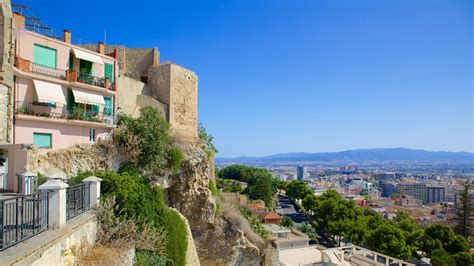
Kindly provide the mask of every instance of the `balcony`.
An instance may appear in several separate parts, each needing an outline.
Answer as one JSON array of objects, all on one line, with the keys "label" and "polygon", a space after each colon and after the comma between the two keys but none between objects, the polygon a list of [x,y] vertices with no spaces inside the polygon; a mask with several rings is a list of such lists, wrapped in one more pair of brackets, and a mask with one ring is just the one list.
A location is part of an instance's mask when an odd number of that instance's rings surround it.
[{"label": "balcony", "polygon": [[69,69],[66,73],[67,80],[71,82],[78,82],[98,87],[105,88],[105,89],[115,91],[115,83],[110,83],[108,78],[99,77],[84,73],[78,72],[72,69]]},{"label": "balcony", "polygon": [[68,110],[67,106],[62,104],[45,103],[37,102],[20,102],[15,103],[15,114],[19,114],[24,115],[40,117],[55,119],[76,120],[99,123],[103,123],[107,125],[115,125],[116,122],[113,114],[110,114],[102,112],[97,112],[89,110],[85,110],[77,106],[71,109],[73,110]]},{"label": "balcony", "polygon": [[45,76],[56,78],[63,80],[66,80],[66,70],[63,70],[42,65],[17,57],[15,63],[15,67],[22,71],[27,72],[33,73]]}]

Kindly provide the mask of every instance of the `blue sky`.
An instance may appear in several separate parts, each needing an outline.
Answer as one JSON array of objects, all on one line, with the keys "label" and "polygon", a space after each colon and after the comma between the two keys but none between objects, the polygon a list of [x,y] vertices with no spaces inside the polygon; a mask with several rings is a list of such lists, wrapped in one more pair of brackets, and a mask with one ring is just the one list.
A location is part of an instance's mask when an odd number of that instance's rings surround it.
[{"label": "blue sky", "polygon": [[195,71],[199,77],[199,119],[214,137],[222,157],[246,155],[252,156],[286,152],[305,152],[336,151],[357,148],[396,147],[422,148],[430,150],[473,151],[473,5],[471,1],[410,1],[406,0],[390,1],[371,0],[367,1],[195,1],[66,1],[25,1],[21,1],[50,27],[60,30],[67,28],[71,30],[74,38],[96,42],[102,39],[107,28],[107,43],[122,44],[134,47],[159,47],[162,60],[170,60]]}]

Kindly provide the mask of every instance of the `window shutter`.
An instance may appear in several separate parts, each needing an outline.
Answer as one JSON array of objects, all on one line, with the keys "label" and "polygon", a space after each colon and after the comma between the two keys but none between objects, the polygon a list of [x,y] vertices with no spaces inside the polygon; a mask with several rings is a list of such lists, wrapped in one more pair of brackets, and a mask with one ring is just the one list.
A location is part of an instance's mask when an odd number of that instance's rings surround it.
[{"label": "window shutter", "polygon": [[33,59],[33,63],[53,68],[56,68],[56,49],[51,48],[44,46],[36,44],[34,44]]}]

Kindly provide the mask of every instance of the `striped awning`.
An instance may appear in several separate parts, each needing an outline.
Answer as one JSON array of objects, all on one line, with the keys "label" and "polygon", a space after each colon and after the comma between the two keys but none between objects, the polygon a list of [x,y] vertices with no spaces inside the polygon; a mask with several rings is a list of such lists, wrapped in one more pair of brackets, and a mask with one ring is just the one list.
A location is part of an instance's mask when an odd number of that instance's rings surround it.
[{"label": "striped awning", "polygon": [[73,48],[74,55],[78,58],[81,59],[95,63],[103,65],[104,63],[101,58],[100,56],[94,55],[96,54],[86,52],[76,48]]}]

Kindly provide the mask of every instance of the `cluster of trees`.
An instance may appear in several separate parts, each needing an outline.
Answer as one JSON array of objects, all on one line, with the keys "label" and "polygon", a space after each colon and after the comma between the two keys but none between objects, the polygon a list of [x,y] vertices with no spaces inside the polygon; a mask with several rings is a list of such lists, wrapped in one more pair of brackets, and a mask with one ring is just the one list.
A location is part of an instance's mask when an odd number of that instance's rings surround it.
[{"label": "cluster of trees", "polygon": [[222,179],[231,179],[247,183],[248,184],[247,188],[242,192],[247,195],[248,195],[250,199],[258,200],[263,200],[268,208],[272,208],[274,195],[277,190],[277,182],[269,172],[265,169],[240,165],[231,165],[221,169],[218,173],[218,177]]},{"label": "cluster of trees", "polygon": [[419,257],[418,251],[424,252],[427,256],[431,257],[433,265],[469,265],[472,261],[467,241],[460,235],[456,235],[450,227],[440,224],[436,224],[423,228],[419,227],[414,219],[410,218],[406,213],[401,212],[397,213],[396,218],[392,221],[385,219],[373,210],[358,207],[354,203],[343,198],[334,190],[329,190],[320,196],[314,196],[304,182],[298,181],[292,181],[287,184],[287,195],[294,199],[301,199],[303,207],[311,217],[314,227],[322,234],[329,236],[335,241],[340,241],[343,236],[355,244],[367,246],[371,249],[387,255],[406,260]]}]

